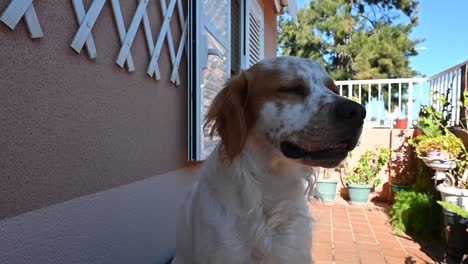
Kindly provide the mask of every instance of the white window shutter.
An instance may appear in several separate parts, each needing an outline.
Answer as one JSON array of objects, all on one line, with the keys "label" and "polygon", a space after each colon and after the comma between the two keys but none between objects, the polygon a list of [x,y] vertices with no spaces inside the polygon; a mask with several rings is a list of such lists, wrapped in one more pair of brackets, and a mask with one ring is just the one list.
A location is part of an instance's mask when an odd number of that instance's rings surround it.
[{"label": "white window shutter", "polygon": [[249,4],[248,9],[248,13],[246,17],[247,31],[248,32],[247,39],[246,66],[250,67],[256,63],[264,58],[264,15],[263,8],[258,0],[256,1],[247,1]]}]

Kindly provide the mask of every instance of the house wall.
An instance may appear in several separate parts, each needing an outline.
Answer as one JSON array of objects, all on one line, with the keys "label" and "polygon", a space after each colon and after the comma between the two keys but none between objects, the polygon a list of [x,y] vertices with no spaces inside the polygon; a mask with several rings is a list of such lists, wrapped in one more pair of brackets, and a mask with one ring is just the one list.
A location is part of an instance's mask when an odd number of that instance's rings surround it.
[{"label": "house wall", "polygon": [[[45,36],[45,38],[31,40],[24,22],[20,21],[13,32],[0,22],[0,149],[0,219],[130,183],[187,166],[187,85],[186,62],[184,57],[180,70],[182,85],[176,88],[170,81],[171,66],[167,45],[163,46],[159,62],[162,79],[157,81],[149,77],[146,73],[149,57],[142,27],[138,30],[131,50],[136,70],[130,73],[115,64],[120,45],[110,1],[105,4],[92,31],[98,54],[96,60],[89,59],[85,49],[78,55],[69,47],[78,28],[71,1],[57,1],[45,0],[33,2]],[[161,23],[160,4],[153,0],[148,6],[154,38],[158,36]],[[125,22],[129,26],[138,1],[120,1]],[[177,23],[173,23],[172,28],[174,38],[177,44],[181,31]],[[4,11],[10,1],[0,1],[0,14]],[[84,1],[86,9],[92,1]],[[172,22],[179,22],[175,15]]]},{"label": "house wall", "polygon": [[263,0],[264,11],[265,19],[264,21],[265,25],[265,49],[264,47],[265,53],[265,58],[276,57],[277,51],[277,45],[278,41],[277,32],[277,15],[275,12],[275,8],[274,1],[270,0]]},{"label": "house wall", "polygon": [[[166,43],[163,47],[159,63],[162,79],[157,81],[145,75],[149,57],[142,27],[138,30],[131,50],[136,69],[132,74],[114,65],[120,46],[111,6],[108,0],[92,30],[99,57],[93,60],[89,59],[85,50],[79,55],[69,48],[77,27],[71,1],[58,1],[45,0],[33,2],[46,37],[32,41],[22,20],[13,31],[0,22],[0,255],[0,263],[157,263],[164,263],[173,253],[175,245],[175,226],[178,207],[192,185],[199,165],[187,162],[187,86],[186,59],[183,58],[180,71],[182,84],[179,88],[169,82],[170,63]],[[265,52],[267,57],[276,56],[276,16],[270,2],[266,1],[264,13],[266,17]],[[161,13],[157,1],[150,1],[148,6],[154,39],[159,33]],[[126,26],[129,25],[138,1],[120,1]],[[181,32],[176,23],[171,23],[176,44]],[[0,5],[0,14],[4,11],[10,1],[2,1]],[[84,0],[86,10],[92,1]],[[171,22],[179,21],[176,15]]]}]

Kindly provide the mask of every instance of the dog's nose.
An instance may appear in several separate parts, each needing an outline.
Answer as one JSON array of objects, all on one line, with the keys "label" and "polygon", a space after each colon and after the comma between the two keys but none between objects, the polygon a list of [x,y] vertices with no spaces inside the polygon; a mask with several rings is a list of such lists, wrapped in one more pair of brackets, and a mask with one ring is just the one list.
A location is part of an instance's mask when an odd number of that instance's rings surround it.
[{"label": "dog's nose", "polygon": [[335,111],[336,115],[337,118],[351,125],[360,126],[362,126],[364,118],[366,117],[366,111],[364,107],[360,104],[351,100],[346,99],[337,104]]}]

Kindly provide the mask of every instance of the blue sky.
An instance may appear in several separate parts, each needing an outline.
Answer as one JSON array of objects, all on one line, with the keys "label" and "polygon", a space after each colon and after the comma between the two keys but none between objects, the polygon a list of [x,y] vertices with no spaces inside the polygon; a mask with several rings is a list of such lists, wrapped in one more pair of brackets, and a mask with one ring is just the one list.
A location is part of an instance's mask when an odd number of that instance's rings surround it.
[{"label": "blue sky", "polygon": [[[468,31],[467,22],[468,16],[467,12],[468,8],[468,1],[464,0],[420,0],[419,12],[420,20],[419,26],[414,29],[411,38],[423,38],[426,40],[417,46],[419,54],[415,57],[411,57],[411,65],[413,69],[428,77],[432,76],[464,61],[468,59]],[[297,0],[299,8],[303,7],[305,2],[311,2],[307,0]]]}]

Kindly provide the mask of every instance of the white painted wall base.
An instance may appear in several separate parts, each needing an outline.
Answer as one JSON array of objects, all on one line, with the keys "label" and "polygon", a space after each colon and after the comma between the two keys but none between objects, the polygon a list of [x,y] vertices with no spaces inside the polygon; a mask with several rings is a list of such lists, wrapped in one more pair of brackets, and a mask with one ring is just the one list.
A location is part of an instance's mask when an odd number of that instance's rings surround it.
[{"label": "white painted wall base", "polygon": [[154,264],[164,263],[173,253],[175,246],[176,216],[181,202],[193,183],[197,167],[193,167],[170,172],[124,186],[79,198],[0,221],[0,263],[22,264],[26,263],[43,264],[63,263],[70,264],[79,263]]}]

